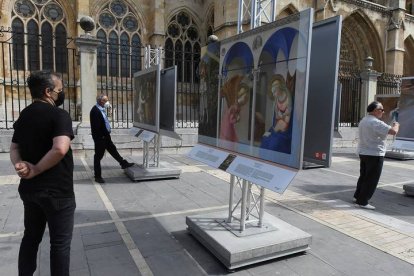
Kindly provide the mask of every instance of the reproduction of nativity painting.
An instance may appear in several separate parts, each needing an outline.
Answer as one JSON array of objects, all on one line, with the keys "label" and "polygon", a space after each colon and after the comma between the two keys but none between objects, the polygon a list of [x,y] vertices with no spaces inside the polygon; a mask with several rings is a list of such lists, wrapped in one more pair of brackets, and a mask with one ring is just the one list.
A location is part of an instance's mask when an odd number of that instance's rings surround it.
[{"label": "reproduction of nativity painting", "polygon": [[313,12],[309,9],[255,29],[207,46],[202,54],[200,68],[200,79],[201,115],[199,129],[199,142],[205,144],[260,159],[296,168],[300,168],[302,160],[303,143],[306,106],[310,47]]}]

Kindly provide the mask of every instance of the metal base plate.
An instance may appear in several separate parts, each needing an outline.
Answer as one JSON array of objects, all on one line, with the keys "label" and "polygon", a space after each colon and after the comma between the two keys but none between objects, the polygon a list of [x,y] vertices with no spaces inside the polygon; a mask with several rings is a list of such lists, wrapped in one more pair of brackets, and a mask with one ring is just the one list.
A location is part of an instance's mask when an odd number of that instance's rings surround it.
[{"label": "metal base plate", "polygon": [[265,212],[264,221],[268,231],[256,227],[256,232],[252,226],[248,230],[250,235],[236,235],[221,223],[227,216],[227,212],[216,212],[202,215],[186,216],[186,222],[188,231],[200,242],[212,252],[227,268],[232,269],[264,261],[304,251],[308,249],[312,239],[311,235]]},{"label": "metal base plate", "polygon": [[396,151],[390,150],[386,152],[385,157],[394,159],[405,160],[409,160],[414,159],[414,152],[410,151]]},{"label": "metal base plate", "polygon": [[181,173],[181,169],[179,169],[171,165],[167,162],[160,162],[158,167],[154,167],[144,168],[141,166],[136,165],[125,169],[125,172],[131,180],[135,181],[146,180],[156,179],[175,178],[179,178]]},{"label": "metal base plate", "polygon": [[250,223],[246,223],[244,231],[240,231],[240,222],[237,220],[233,220],[231,223],[227,222],[227,219],[217,219],[216,221],[222,226],[232,233],[236,236],[240,237],[254,235],[261,233],[263,233],[277,230],[277,229],[274,225],[267,223],[263,223],[262,227],[258,227],[256,222]]}]

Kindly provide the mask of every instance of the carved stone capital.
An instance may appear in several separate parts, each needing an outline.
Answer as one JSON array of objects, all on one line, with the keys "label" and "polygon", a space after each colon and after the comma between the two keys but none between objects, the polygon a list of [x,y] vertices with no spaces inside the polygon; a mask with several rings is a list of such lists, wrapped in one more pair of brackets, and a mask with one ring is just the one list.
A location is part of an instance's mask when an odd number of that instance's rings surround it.
[{"label": "carved stone capital", "polygon": [[101,43],[101,41],[92,36],[81,36],[75,39],[75,43],[79,50],[79,52],[94,53],[96,53],[97,49],[97,48]]},{"label": "carved stone capital", "polygon": [[391,17],[388,23],[388,27],[387,29],[388,31],[402,28],[404,31],[405,29],[404,19],[401,17],[396,18],[392,17]]}]

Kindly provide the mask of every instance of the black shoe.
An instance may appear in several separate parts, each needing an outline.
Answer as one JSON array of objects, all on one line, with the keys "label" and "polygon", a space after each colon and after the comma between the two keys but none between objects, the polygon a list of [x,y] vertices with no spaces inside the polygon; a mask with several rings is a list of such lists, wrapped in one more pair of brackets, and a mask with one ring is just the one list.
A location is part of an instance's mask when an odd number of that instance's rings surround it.
[{"label": "black shoe", "polygon": [[105,184],[105,180],[101,177],[95,177],[95,182],[103,184],[104,182]]},{"label": "black shoe", "polygon": [[136,164],[132,163],[130,163],[126,161],[127,162],[125,162],[121,164],[121,168],[124,169],[131,167]]}]

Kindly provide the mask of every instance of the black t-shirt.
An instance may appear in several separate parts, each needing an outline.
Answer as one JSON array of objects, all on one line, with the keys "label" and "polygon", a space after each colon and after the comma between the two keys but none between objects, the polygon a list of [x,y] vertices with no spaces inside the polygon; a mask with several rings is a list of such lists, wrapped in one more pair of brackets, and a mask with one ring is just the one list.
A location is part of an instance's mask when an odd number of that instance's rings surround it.
[{"label": "black t-shirt", "polygon": [[[54,137],[66,135],[72,140],[74,137],[71,118],[65,110],[55,107],[48,103],[40,102],[34,102],[24,109],[21,113],[18,119],[14,124],[14,133],[11,141],[19,145],[19,150],[22,160],[35,164],[39,162],[44,155],[52,148]],[[55,197],[74,197],[73,182],[73,171],[74,165],[71,147],[62,160],[58,164],[44,172],[31,179],[21,179],[19,187],[19,192],[23,194],[41,192],[45,192]]]}]

